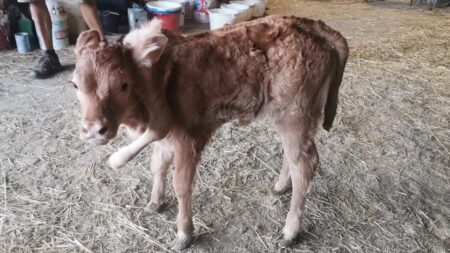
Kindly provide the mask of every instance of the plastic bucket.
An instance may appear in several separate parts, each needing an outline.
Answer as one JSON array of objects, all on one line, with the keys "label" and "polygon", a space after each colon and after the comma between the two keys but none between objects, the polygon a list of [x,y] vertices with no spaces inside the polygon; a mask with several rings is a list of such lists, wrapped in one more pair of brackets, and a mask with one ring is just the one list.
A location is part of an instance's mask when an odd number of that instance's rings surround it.
[{"label": "plastic bucket", "polygon": [[68,28],[67,19],[63,21],[53,21],[52,24],[52,37],[53,45],[55,50],[59,50],[65,48],[69,46]]},{"label": "plastic bucket", "polygon": [[33,34],[35,34],[33,27],[33,24],[31,20],[27,18],[22,14],[20,19],[18,21],[18,30],[14,31],[17,32],[15,33],[22,32],[28,33],[31,49],[37,48],[39,45],[37,39],[36,41],[37,37]]},{"label": "plastic bucket", "polygon": [[158,17],[162,22],[162,28],[174,31],[179,31],[179,26],[181,11],[181,5],[177,3],[164,1],[159,1],[155,2],[149,2],[145,5],[150,17]]},{"label": "plastic bucket", "polygon": [[185,18],[187,9],[189,8],[189,4],[188,0],[164,0],[164,1],[177,3],[181,5],[181,10],[179,22],[179,25],[182,26],[185,24]]},{"label": "plastic bucket", "polygon": [[259,0],[256,6],[255,7],[253,14],[254,17],[260,17],[264,16],[266,10],[267,4],[267,0]]},{"label": "plastic bucket", "polygon": [[240,4],[248,6],[251,9],[252,17],[255,17],[256,11],[256,6],[258,2],[259,1],[249,0],[240,0],[238,1],[230,1],[231,4]]},{"label": "plastic bucket", "polygon": [[244,14],[243,15],[245,16],[245,20],[243,21],[250,20],[252,16],[252,11],[248,6],[240,4],[223,4],[222,3],[221,8],[234,10]]},{"label": "plastic bucket", "polygon": [[24,32],[20,32],[15,34],[15,37],[17,48],[18,53],[23,54],[25,54],[31,51],[30,38],[29,34]]},{"label": "plastic bucket", "polygon": [[225,26],[226,25],[232,25],[236,23],[236,17],[225,9],[210,9],[209,11],[208,9],[210,24],[210,29],[213,30],[221,28]]},{"label": "plastic bucket", "polygon": [[224,8],[220,8],[221,12],[228,14],[230,14],[234,16],[235,18],[235,23],[241,22],[245,21],[246,16],[245,13],[237,11],[237,10],[230,9]]},{"label": "plastic bucket", "polygon": [[51,16],[52,26],[52,38],[54,49],[59,50],[65,48],[69,46],[69,39],[68,35],[69,33],[68,16],[65,10],[59,1],[53,0],[47,0],[46,3],[50,12]]},{"label": "plastic bucket", "polygon": [[240,12],[236,10],[224,8],[219,8],[220,12],[223,13],[233,15],[235,19],[235,23],[236,23],[240,22],[245,21],[246,15],[245,17],[245,13]]}]

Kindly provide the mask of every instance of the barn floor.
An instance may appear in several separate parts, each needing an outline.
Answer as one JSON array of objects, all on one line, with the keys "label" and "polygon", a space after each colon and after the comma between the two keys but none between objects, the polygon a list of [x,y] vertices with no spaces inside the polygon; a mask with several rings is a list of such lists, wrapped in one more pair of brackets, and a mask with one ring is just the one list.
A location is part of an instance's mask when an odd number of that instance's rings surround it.
[{"label": "barn floor", "polygon": [[[304,226],[297,245],[289,250],[279,250],[276,245],[288,208],[290,194],[275,196],[270,192],[281,165],[280,137],[260,123],[238,128],[234,123],[225,125],[217,134],[205,154],[199,171],[194,199],[195,242],[188,252],[449,252],[450,248],[450,41],[450,10],[430,10],[419,7],[410,8],[406,2],[332,2],[284,0],[269,0],[270,14],[291,14],[323,20],[342,33],[348,39],[351,51],[340,95],[341,101],[335,126],[331,133],[321,132],[317,141],[321,160],[306,207]],[[99,147],[82,142],[78,137],[79,108],[73,88],[67,82],[71,76],[74,60],[72,48],[59,53],[68,70],[51,79],[40,81],[31,79],[28,71],[38,58],[38,51],[23,57],[12,51],[0,53],[0,252],[165,252],[175,234],[176,202],[170,185],[166,210],[159,215],[146,208],[151,187],[151,178],[148,159],[150,148],[119,171],[105,167],[104,158],[127,141],[121,137],[107,146]]]}]

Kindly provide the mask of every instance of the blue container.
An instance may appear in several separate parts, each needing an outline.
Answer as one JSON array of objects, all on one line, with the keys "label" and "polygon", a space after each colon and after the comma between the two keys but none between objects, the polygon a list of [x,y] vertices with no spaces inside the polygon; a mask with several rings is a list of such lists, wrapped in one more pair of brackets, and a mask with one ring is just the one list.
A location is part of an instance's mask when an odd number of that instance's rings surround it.
[{"label": "blue container", "polygon": [[29,34],[24,32],[20,32],[15,34],[15,38],[17,47],[17,51],[21,54],[25,54],[31,51],[30,39],[30,35]]}]

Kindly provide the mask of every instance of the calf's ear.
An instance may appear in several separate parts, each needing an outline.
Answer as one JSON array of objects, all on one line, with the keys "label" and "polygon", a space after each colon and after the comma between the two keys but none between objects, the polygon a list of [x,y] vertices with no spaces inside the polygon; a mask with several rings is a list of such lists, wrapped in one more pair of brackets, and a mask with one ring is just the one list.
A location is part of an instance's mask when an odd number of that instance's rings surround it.
[{"label": "calf's ear", "polygon": [[98,31],[94,30],[89,30],[81,33],[78,38],[76,43],[75,52],[77,57],[80,56],[84,49],[89,48],[90,48],[94,49],[98,47],[100,42],[100,35]]},{"label": "calf's ear", "polygon": [[168,42],[168,38],[161,34],[161,21],[157,19],[153,19],[153,20],[142,26],[138,29],[132,31],[124,38],[123,43],[125,47],[130,49],[134,60],[138,66],[143,67],[150,67],[158,61],[164,50]]}]

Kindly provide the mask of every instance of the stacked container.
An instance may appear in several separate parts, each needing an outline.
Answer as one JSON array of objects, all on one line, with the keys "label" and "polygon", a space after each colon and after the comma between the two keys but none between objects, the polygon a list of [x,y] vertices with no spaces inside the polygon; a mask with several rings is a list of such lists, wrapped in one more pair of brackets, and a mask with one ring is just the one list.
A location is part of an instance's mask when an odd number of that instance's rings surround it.
[{"label": "stacked container", "polygon": [[53,46],[55,50],[63,49],[69,46],[69,42],[68,29],[69,29],[68,22],[68,16],[66,12],[60,2],[56,0],[47,0],[46,3],[48,8],[50,12],[52,23],[52,36]]},{"label": "stacked container", "polygon": [[262,17],[266,11],[267,0],[234,0],[227,4],[222,4],[219,9],[208,9],[209,15],[210,29],[212,30],[220,28],[229,25],[250,20],[254,18]]}]

